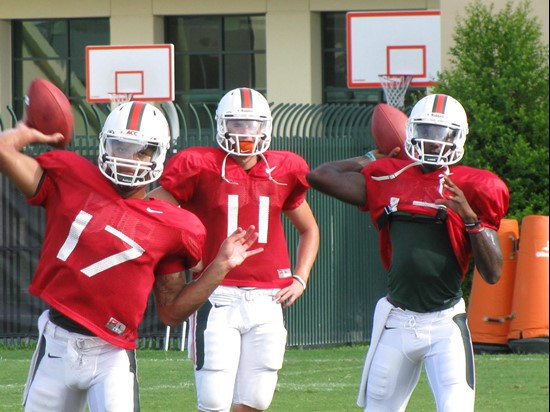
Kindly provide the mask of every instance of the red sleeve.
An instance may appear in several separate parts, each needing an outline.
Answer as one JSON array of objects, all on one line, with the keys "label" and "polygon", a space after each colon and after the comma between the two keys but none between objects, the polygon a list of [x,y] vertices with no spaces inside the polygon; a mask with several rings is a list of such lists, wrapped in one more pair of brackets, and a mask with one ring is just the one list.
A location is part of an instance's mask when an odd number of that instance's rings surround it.
[{"label": "red sleeve", "polygon": [[35,206],[43,206],[49,193],[54,189],[56,179],[68,175],[72,175],[69,170],[78,170],[84,173],[90,172],[90,174],[98,174],[99,171],[95,165],[83,157],[73,152],[64,150],[54,150],[44,153],[36,157],[37,161],[44,170],[45,174],[41,181],[36,194],[32,197],[27,199],[28,204]]},{"label": "red sleeve", "polygon": [[204,226],[197,216],[186,210],[182,209],[178,209],[178,222],[185,222],[181,230],[181,247],[175,254],[168,256],[158,263],[154,274],[159,275],[175,273],[192,268],[197,265],[202,258],[204,246],[206,238],[206,230]]},{"label": "red sleeve", "polygon": [[[509,191],[506,185],[500,178],[490,171],[463,166],[457,166],[451,169],[451,179],[463,192],[471,207],[485,226],[496,231],[499,229],[501,220],[505,215],[508,209],[509,199]],[[447,225],[454,250],[463,273],[463,280],[473,253],[469,239],[464,227],[464,223],[457,213],[449,211]]]},{"label": "red sleeve", "polygon": [[456,169],[456,178],[453,174],[449,177],[463,192],[470,205],[486,227],[498,231],[500,226],[500,222],[505,216],[508,210],[509,200],[509,191],[507,186],[498,176],[491,172],[486,170],[470,168],[465,166],[458,166]]},{"label": "red sleeve", "polygon": [[309,167],[304,159],[293,153],[291,157],[292,161],[293,173],[295,177],[295,184],[291,192],[287,198],[283,206],[283,210],[292,210],[298,207],[305,201],[306,193],[310,186],[307,181],[305,176],[309,171]]},{"label": "red sleeve", "polygon": [[178,202],[183,203],[187,202],[192,196],[194,192],[197,179],[195,179],[199,172],[200,168],[194,164],[196,161],[195,153],[187,149],[173,156],[167,163],[159,182],[164,189],[168,191],[171,195],[175,197]]}]

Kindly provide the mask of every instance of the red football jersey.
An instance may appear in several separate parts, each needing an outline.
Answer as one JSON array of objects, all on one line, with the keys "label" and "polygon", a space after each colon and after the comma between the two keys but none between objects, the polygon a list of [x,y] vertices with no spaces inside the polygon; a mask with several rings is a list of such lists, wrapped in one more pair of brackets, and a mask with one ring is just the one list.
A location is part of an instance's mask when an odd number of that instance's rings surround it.
[{"label": "red football jersey", "polygon": [[[198,215],[207,229],[208,234],[203,259],[205,266],[214,258],[222,241],[238,227],[245,228],[253,224],[259,233],[258,245],[264,248],[263,252],[246,260],[243,264],[229,272],[222,285],[274,288],[286,287],[292,283],[289,255],[281,218],[281,211],[296,209],[304,200],[308,186],[305,176],[309,169],[304,159],[295,153],[283,151],[268,151],[264,153],[267,163],[261,158],[253,168],[246,171],[220,148],[208,147],[194,147],[179,152],[168,161],[160,183],[168,191],[186,208]],[[269,167],[271,171],[272,180],[266,171]],[[225,181],[221,176],[225,171]]]},{"label": "red football jersey", "polygon": [[196,265],[200,259],[205,237],[205,228],[197,217],[167,202],[157,200],[123,199],[95,165],[78,155],[68,151],[56,150],[36,157],[46,174],[38,193],[28,200],[30,204],[43,206],[46,211],[46,229],[40,260],[29,291],[106,341],[126,349],[136,348],[137,328],[143,317],[155,276],[178,272]]},{"label": "red football jersey", "polygon": [[[367,202],[361,209],[370,212],[371,218],[376,228],[378,218],[385,213],[385,208],[392,212],[399,211],[430,216],[435,216],[438,208],[434,201],[443,197],[441,176],[445,169],[437,170],[424,174],[419,166],[410,167],[391,179],[374,179],[395,174],[413,161],[390,158],[384,158],[368,164],[361,172],[365,177],[368,196]],[[509,193],[507,186],[501,179],[490,171],[463,166],[451,166],[449,177],[463,192],[470,205],[486,227],[497,230],[508,209]],[[448,208],[447,226],[452,246],[465,276],[472,254],[470,242],[462,220],[458,214]],[[380,246],[381,257],[385,267],[389,269],[391,261],[391,245],[388,225],[379,228]]]}]

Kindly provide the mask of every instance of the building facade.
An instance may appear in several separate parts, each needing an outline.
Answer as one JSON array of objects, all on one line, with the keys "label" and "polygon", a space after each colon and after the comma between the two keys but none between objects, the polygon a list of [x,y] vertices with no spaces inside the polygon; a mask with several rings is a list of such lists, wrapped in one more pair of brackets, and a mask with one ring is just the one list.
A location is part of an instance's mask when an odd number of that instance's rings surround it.
[{"label": "building facade", "polygon": [[[175,54],[176,94],[184,101],[217,101],[224,92],[234,87],[245,85],[261,90],[271,102],[317,103],[377,101],[379,95],[363,90],[351,90],[346,87],[345,47],[345,13],[349,11],[439,10],[441,14],[441,68],[447,67],[447,51],[451,47],[455,23],[469,1],[403,0],[212,0],[200,2],[189,0],[100,0],[95,1],[53,0],[47,3],[40,0],[1,0],[0,8],[0,108],[22,99],[22,94],[33,76],[54,75],[62,77],[71,100],[81,96],[85,87],[84,62],[84,46],[98,44],[125,45],[163,43],[176,44]],[[531,4],[534,14],[541,19],[544,40],[548,41],[548,2],[541,0],[534,0]],[[58,64],[47,64],[38,70],[34,66],[40,58],[52,62],[58,59]],[[504,5],[506,0],[494,0],[497,7]]]}]

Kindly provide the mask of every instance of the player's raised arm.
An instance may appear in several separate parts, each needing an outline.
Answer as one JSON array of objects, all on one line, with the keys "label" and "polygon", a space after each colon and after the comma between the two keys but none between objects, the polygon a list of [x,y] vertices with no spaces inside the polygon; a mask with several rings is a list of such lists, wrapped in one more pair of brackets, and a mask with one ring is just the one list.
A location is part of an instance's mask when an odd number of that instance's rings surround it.
[{"label": "player's raised arm", "polygon": [[30,197],[34,195],[42,175],[43,170],[35,159],[25,154],[21,153],[21,149],[26,146],[32,144],[47,144],[54,145],[63,140],[63,135],[59,133],[50,135],[46,135],[33,128],[30,128],[23,123],[19,123],[16,128],[6,130],[0,134],[0,169],[2,173],[9,177],[26,197]]},{"label": "player's raised arm", "polygon": [[360,172],[362,168],[373,160],[364,156],[360,156],[349,159],[325,163],[314,169],[307,174],[306,178],[311,187],[323,193],[336,198],[344,202],[356,205],[363,205],[366,201],[366,190],[364,177]]}]

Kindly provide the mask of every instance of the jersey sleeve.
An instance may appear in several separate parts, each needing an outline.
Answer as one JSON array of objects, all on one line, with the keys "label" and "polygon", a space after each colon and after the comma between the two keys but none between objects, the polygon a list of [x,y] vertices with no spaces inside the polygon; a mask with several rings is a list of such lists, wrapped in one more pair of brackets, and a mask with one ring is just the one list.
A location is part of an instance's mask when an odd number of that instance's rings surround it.
[{"label": "jersey sleeve", "polygon": [[161,186],[166,190],[180,203],[184,203],[190,199],[194,193],[198,175],[200,168],[197,164],[197,155],[188,149],[180,152],[173,156],[167,163],[160,179]]},{"label": "jersey sleeve", "polygon": [[[478,169],[474,169],[474,172],[468,175],[468,182],[455,182],[464,193],[471,207],[476,213],[483,223],[483,225],[492,229],[498,231],[501,221],[507,213],[509,202],[509,191],[507,185],[500,178],[490,171]],[[451,181],[453,177],[451,174]]]},{"label": "jersey sleeve", "polygon": [[292,172],[295,177],[295,184],[291,192],[287,198],[283,206],[283,210],[292,210],[298,207],[304,202],[309,185],[306,179],[306,176],[309,171],[309,166],[303,158],[293,153],[293,156],[289,157],[292,159]]},{"label": "jersey sleeve", "polygon": [[181,245],[175,253],[166,257],[160,261],[155,270],[155,275],[161,275],[179,272],[192,268],[198,264],[202,257],[206,236],[206,230],[204,226],[196,215],[183,209],[178,209],[180,216],[177,217],[177,222],[184,222],[181,226]]},{"label": "jersey sleeve", "polygon": [[36,206],[43,206],[49,193],[53,190],[55,180],[58,176],[70,174],[70,169],[78,170],[82,170],[92,164],[86,160],[73,152],[61,150],[54,150],[41,154],[35,158],[45,172],[41,180],[37,191],[34,196],[27,198],[27,202],[31,205]]}]

